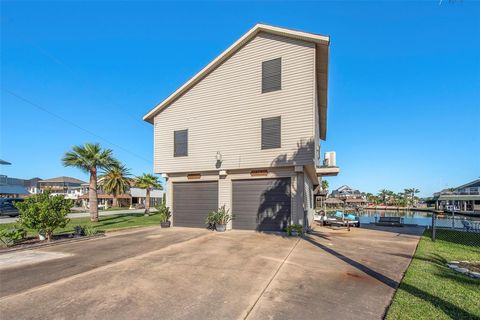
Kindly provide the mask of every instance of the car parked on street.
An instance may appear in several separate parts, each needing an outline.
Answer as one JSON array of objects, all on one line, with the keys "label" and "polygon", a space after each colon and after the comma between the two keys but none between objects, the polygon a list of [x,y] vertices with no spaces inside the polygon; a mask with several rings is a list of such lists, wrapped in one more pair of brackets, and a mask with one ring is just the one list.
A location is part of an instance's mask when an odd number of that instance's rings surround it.
[{"label": "car parked on street", "polygon": [[14,204],[17,202],[22,202],[25,200],[21,198],[0,198],[0,216],[7,216],[14,217],[19,215],[19,211]]}]

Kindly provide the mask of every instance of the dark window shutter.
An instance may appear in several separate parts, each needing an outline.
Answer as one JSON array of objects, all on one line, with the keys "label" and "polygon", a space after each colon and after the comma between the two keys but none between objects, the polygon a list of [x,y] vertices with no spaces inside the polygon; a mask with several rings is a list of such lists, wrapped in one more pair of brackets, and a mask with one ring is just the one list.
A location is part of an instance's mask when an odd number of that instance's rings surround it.
[{"label": "dark window shutter", "polygon": [[182,130],[174,131],[174,157],[187,156],[188,156],[188,129],[184,129],[186,130]]},{"label": "dark window shutter", "polygon": [[281,58],[271,60],[262,62],[262,93],[265,93],[273,91],[280,90],[281,88]]},{"label": "dark window shutter", "polygon": [[261,149],[265,149],[280,148],[281,146],[281,118],[279,115],[278,117],[266,118],[262,118],[262,142]]}]

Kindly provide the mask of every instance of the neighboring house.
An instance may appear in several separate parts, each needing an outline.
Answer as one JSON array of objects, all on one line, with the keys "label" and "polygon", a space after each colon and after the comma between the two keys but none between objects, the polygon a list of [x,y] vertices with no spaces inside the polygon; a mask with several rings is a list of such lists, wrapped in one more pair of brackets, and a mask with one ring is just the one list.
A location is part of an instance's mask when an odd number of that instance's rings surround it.
[{"label": "neighboring house", "polygon": [[38,193],[39,187],[38,181],[42,179],[38,178],[26,179],[12,178],[5,175],[0,175],[0,197],[8,197],[12,198],[24,197],[29,195]]},{"label": "neighboring house", "polygon": [[36,177],[25,181],[24,185],[27,190],[28,190],[30,194],[37,194],[41,192],[40,187],[40,183],[39,183],[42,179],[38,177]]},{"label": "neighboring house", "polygon": [[18,185],[4,185],[0,184],[0,197],[3,198],[22,198],[29,195],[30,194],[26,188],[22,186]]},{"label": "neighboring house", "polygon": [[226,227],[236,229],[265,230],[281,231],[290,223],[308,226],[313,222],[314,205],[313,190],[320,182],[322,175],[336,175],[340,171],[331,160],[324,166],[320,166],[320,139],[326,140],[329,37],[259,24],[250,30],[191,79],[144,116],[144,120],[154,125],[154,172],[162,175],[167,180],[167,205],[173,209],[173,226],[196,227],[205,227],[205,218],[209,212],[223,205],[233,213],[235,219]]},{"label": "neighboring house", "polygon": [[358,203],[361,201],[346,201],[355,199],[360,200],[366,200],[363,198],[365,198],[359,190],[352,189],[352,188],[347,185],[343,185],[337,189],[332,191],[330,195],[330,197],[337,198],[342,200],[346,202],[353,202],[351,203],[358,202]]},{"label": "neighboring house", "polygon": [[474,211],[480,211],[480,179],[478,179],[473,181],[455,188],[445,189],[440,192],[435,193],[433,196],[433,200],[436,204],[439,209],[445,209],[449,206],[453,206],[456,210],[473,212]]},{"label": "neighboring house", "polygon": [[53,195],[64,195],[66,198],[75,200],[82,195],[84,191],[82,188],[82,184],[85,184],[85,182],[81,180],[75,178],[64,176],[60,176],[62,177],[58,177],[39,181],[39,185],[40,191],[50,190]]},{"label": "neighboring house", "polygon": [[[130,187],[125,193],[117,196],[118,206],[123,207],[128,207],[133,208],[140,207],[144,207],[146,199],[146,190],[135,187]],[[97,195],[98,201],[98,206],[103,207],[112,207],[113,203],[113,195],[105,193],[102,187],[102,178],[99,178],[97,183],[98,187]],[[159,189],[154,189],[150,191],[150,205],[153,206],[159,205],[162,201],[164,192]],[[82,185],[83,194],[77,199],[81,200],[81,205],[86,208],[87,206],[88,208],[89,198],[88,192],[90,184],[86,183]]]},{"label": "neighboring house", "polygon": [[353,189],[347,185],[344,185],[332,191],[328,197],[322,204],[333,206],[348,206],[353,207],[364,206],[368,204],[368,202],[363,194],[359,190]]},{"label": "neighboring house", "polygon": [[[146,195],[146,190],[135,187],[131,187],[128,192],[128,193],[131,197],[131,206],[134,207],[139,206],[139,205],[143,206],[145,205]],[[163,199],[164,191],[159,189],[152,189],[150,192],[150,206],[152,206],[159,205]]]}]

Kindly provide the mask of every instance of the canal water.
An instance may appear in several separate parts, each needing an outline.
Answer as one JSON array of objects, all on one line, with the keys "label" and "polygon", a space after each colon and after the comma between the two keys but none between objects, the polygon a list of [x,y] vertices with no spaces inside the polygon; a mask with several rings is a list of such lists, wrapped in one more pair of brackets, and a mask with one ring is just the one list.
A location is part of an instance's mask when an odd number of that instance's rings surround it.
[{"label": "canal water", "polygon": [[399,217],[403,218],[403,224],[412,224],[422,226],[432,226],[432,214],[428,212],[418,211],[403,211],[369,210],[365,210],[355,214],[359,216],[361,225],[363,223],[376,223],[380,217]]},{"label": "canal water", "polygon": [[[420,211],[397,211],[375,210],[366,210],[354,214],[359,216],[361,225],[363,223],[376,223],[380,217],[402,217],[402,223],[407,224],[423,226],[427,227],[432,227],[432,213]],[[453,217],[450,215],[445,215],[437,216],[436,223],[437,226],[446,228],[463,229],[464,227],[462,220],[467,219],[476,224],[480,225],[480,217],[466,217],[457,214]]]}]

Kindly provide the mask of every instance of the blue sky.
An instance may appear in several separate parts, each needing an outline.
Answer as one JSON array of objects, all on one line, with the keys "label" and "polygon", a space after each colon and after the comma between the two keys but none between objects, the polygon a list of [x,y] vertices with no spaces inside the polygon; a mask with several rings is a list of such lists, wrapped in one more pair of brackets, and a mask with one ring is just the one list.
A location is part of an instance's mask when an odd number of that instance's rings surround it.
[{"label": "blue sky", "polygon": [[382,188],[399,191],[407,187],[418,187],[423,197],[448,186],[455,186],[480,177],[480,13],[480,3],[444,0],[428,2],[258,2],[182,2],[177,4],[154,2],[68,2],[60,3],[24,2],[1,2],[1,69],[0,158],[10,161],[13,165],[0,167],[2,174],[23,178],[38,176],[44,178],[65,175],[86,179],[86,175],[75,169],[62,167],[60,157],[74,144],[97,141],[108,147],[137,174],[152,171],[153,127],[142,121],[142,116],[258,22],[323,34],[331,36],[329,88],[328,135],[322,151],[335,150],[341,175],[328,179],[332,188],[347,184],[362,191],[375,192]]}]

